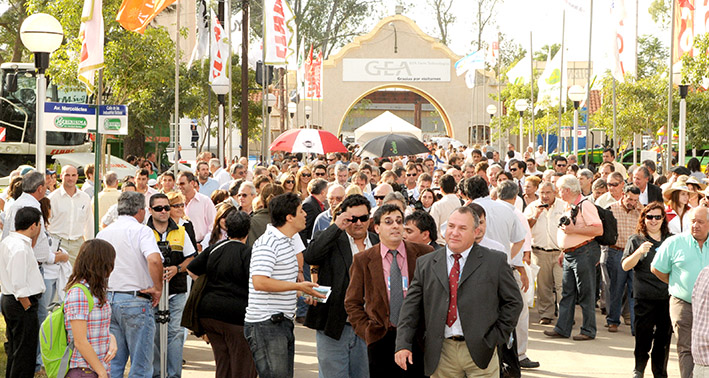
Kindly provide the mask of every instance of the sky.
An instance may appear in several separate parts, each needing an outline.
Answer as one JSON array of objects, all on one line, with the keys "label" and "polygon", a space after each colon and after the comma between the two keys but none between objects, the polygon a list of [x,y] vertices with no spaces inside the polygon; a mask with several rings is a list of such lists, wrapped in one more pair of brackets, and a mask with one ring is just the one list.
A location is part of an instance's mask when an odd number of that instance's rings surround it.
[{"label": "sky", "polygon": [[[533,47],[535,51],[544,45],[561,42],[563,0],[501,0],[502,4],[498,5],[494,25],[488,27],[484,36],[489,41],[496,35],[498,30],[511,37],[525,48],[529,48],[531,30]],[[476,16],[475,2],[468,0],[454,0],[453,10],[456,15],[456,21],[449,29],[450,42],[449,46],[457,55],[464,55],[474,50],[474,45],[470,42],[477,37],[473,27],[473,22]],[[586,5],[588,10],[584,15],[574,11],[566,11],[566,26],[565,35],[568,60],[587,60],[588,54],[589,19],[588,7],[591,0],[575,0]],[[599,59],[605,54],[604,44],[608,40],[602,37],[604,32],[608,28],[609,12],[609,0],[594,0],[594,14],[592,56],[594,60]],[[424,31],[435,37],[439,35],[437,25],[430,6],[426,5],[427,0],[416,0],[414,8],[405,10],[403,14],[413,19]],[[654,34],[668,45],[669,39],[669,30],[662,31],[652,20],[647,10],[651,0],[638,0],[638,23],[639,34]],[[393,14],[397,0],[384,0],[381,4],[387,7],[385,15]],[[627,6],[634,6],[635,0],[625,0]]]}]

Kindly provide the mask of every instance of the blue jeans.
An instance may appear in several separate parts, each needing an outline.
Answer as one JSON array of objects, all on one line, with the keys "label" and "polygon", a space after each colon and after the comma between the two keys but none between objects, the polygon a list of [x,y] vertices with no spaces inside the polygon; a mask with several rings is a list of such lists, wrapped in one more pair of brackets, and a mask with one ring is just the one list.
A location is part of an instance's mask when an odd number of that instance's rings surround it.
[{"label": "blue jeans", "polygon": [[583,321],[580,333],[595,338],[596,332],[595,307],[595,264],[599,248],[598,243],[594,241],[569,253],[564,253],[562,288],[562,296],[559,306],[559,315],[555,331],[565,337],[570,337],[572,330],[576,303],[578,302],[582,309]]},{"label": "blue jeans", "polygon": [[156,325],[151,303],[148,299],[128,294],[109,292],[107,298],[112,310],[110,333],[115,336],[118,349],[115,357],[111,362],[111,378],[123,378],[126,363],[130,356],[131,366],[129,374],[129,378],[152,378],[153,348]]},{"label": "blue jeans", "polygon": [[[184,337],[184,328],[180,325],[183,311],[187,297],[187,293],[180,293],[169,298],[169,304],[170,320],[168,324],[167,366],[167,377],[173,378],[177,377],[181,377],[182,368]],[[159,325],[156,325],[153,359],[153,377],[160,377],[160,338]],[[157,311],[157,307],[153,310]]]},{"label": "blue jeans", "polygon": [[324,331],[317,331],[316,336],[318,364],[320,378],[343,378],[354,377],[369,378],[369,373],[367,347],[365,341],[355,334],[352,326],[346,323],[339,340],[337,340],[325,335]]},{"label": "blue jeans", "polygon": [[286,319],[278,323],[273,323],[270,319],[265,321],[254,323],[245,322],[244,327],[244,334],[250,348],[258,374],[260,378],[276,378],[293,377],[294,371],[294,344],[293,321]]},{"label": "blue jeans", "polygon": [[[304,297],[300,296],[297,298],[296,313],[296,317],[304,317],[307,315],[307,311],[309,307],[309,305],[305,303]],[[311,281],[310,265],[306,263],[303,263],[303,273],[305,281]]]},{"label": "blue jeans", "polygon": [[623,304],[623,294],[627,286],[627,298],[630,309],[631,330],[634,335],[634,309],[633,288],[632,284],[633,278],[633,271],[623,271],[621,263],[623,251],[612,248],[608,248],[606,265],[608,271],[610,296],[608,305],[608,314],[606,318],[609,325],[620,325],[620,317]]}]

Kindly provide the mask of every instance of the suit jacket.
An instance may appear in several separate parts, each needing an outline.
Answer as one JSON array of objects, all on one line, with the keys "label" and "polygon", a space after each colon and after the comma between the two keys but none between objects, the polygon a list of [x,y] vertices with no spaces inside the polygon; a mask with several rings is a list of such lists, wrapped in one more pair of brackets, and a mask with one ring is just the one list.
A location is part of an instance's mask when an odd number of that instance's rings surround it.
[{"label": "suit jacket", "polygon": [[648,199],[649,203],[654,202],[660,202],[662,203],[664,201],[662,193],[662,189],[658,186],[650,183],[647,184],[648,188],[647,187],[648,195]]},{"label": "suit jacket", "polygon": [[[323,330],[328,337],[339,340],[347,319],[347,315],[344,305],[345,296],[350,280],[350,269],[353,259],[353,255],[347,234],[333,224],[324,230],[317,232],[303,254],[304,259],[307,264],[319,266],[318,284],[332,287],[332,291],[327,303],[319,303],[315,306],[310,306],[305,319],[305,326],[317,330]],[[379,243],[379,236],[374,233],[369,233],[370,241],[374,244]]]},{"label": "suit jacket", "polygon": [[[497,346],[506,342],[516,325],[523,305],[523,301],[505,254],[474,244],[467,258],[459,280],[457,305],[466,345],[475,364],[482,369],[486,369]],[[440,358],[449,303],[449,283],[446,260],[446,248],[442,247],[418,260],[413,278],[401,310],[397,331],[396,350],[406,349],[411,351],[416,331],[425,328],[424,364],[425,375],[432,375],[436,369]]]},{"label": "suit jacket", "polygon": [[320,206],[317,200],[311,195],[306,198],[302,203],[302,207],[306,214],[306,225],[305,229],[299,232],[303,241],[307,245],[308,241],[312,235],[312,231],[315,220],[319,214],[323,211]]},{"label": "suit jacket", "polygon": [[[382,258],[380,252],[380,244],[376,244],[371,248],[354,256],[353,264],[350,269],[350,282],[345,299],[345,307],[352,325],[356,334],[365,340],[368,345],[383,338],[389,327],[389,300],[383,271]],[[434,249],[427,245],[407,242],[403,242],[406,249],[409,280],[411,282],[417,259]]]}]

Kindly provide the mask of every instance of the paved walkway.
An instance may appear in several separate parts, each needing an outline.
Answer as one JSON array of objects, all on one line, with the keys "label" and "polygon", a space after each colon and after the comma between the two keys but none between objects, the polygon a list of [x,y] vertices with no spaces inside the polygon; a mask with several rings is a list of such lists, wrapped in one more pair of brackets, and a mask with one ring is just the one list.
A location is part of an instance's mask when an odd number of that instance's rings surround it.
[{"label": "paved walkway", "polygon": [[[630,327],[621,325],[617,334],[611,334],[603,326],[606,317],[597,312],[597,323],[599,327],[596,340],[577,342],[570,339],[548,339],[543,334],[544,330],[553,328],[553,326],[542,326],[537,323],[539,318],[535,311],[531,309],[531,319],[529,349],[527,353],[532,360],[539,361],[542,366],[538,369],[523,370],[523,377],[631,377],[634,365],[633,351],[634,347],[634,339],[630,333]],[[187,378],[206,377],[214,377],[214,363],[211,348],[201,340],[191,336],[185,346],[184,357],[186,361],[182,375]],[[318,376],[315,337],[314,331],[298,325],[295,330],[296,339],[295,378],[314,378]],[[674,338],[673,338],[668,368],[670,377],[679,377],[678,365]],[[576,309],[576,324],[581,325],[580,308]],[[649,366],[646,370],[646,377],[652,376]],[[576,327],[573,334],[579,333]]]}]

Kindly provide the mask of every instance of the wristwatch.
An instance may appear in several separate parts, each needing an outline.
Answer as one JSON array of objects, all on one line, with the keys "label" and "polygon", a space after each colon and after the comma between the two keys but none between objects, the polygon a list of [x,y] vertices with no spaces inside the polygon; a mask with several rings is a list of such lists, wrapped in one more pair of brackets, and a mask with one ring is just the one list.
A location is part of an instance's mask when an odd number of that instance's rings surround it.
[{"label": "wristwatch", "polygon": [[181,271],[181,266],[179,265],[177,265],[177,273],[180,273]]}]

